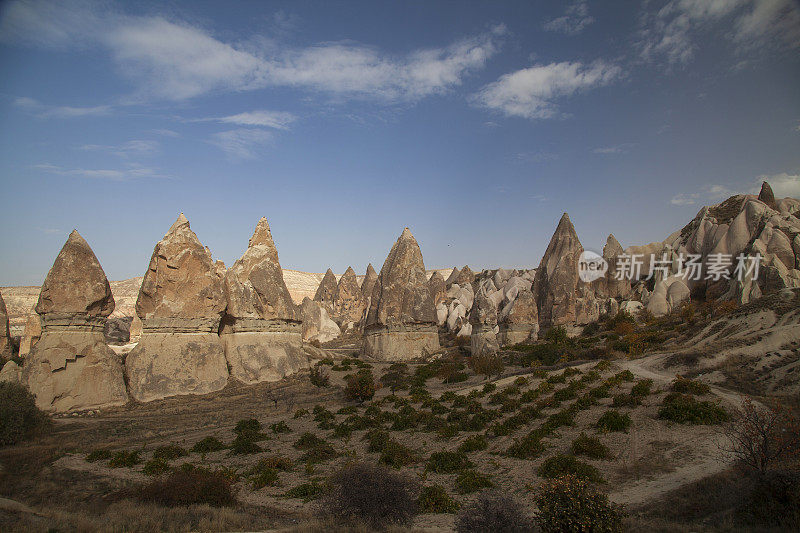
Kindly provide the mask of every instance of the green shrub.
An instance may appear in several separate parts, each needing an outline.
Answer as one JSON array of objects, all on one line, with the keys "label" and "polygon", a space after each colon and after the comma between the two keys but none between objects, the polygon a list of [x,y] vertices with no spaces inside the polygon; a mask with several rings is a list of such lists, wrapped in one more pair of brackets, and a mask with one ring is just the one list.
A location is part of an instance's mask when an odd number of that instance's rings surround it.
[{"label": "green shrub", "polygon": [[668,420],[679,423],[685,423],[697,425],[701,424],[708,425],[718,424],[728,420],[728,414],[724,408],[710,401],[698,401],[692,396],[679,393],[671,393],[664,399],[662,407],[659,411],[659,417]]},{"label": "green shrub", "polygon": [[302,418],[309,415],[309,413],[308,409],[302,408],[296,410],[293,416],[293,419],[297,419]]},{"label": "green shrub", "polygon": [[605,412],[598,420],[595,426],[601,431],[612,432],[627,432],[632,422],[631,417],[627,414],[622,414],[615,410],[612,409]]},{"label": "green shrub", "polygon": [[312,481],[300,484],[290,489],[283,494],[283,497],[301,499],[307,502],[315,499],[322,495],[325,490],[325,485],[318,481],[312,479]]},{"label": "green shrub", "polygon": [[615,376],[614,377],[621,381],[625,381],[628,382],[632,381],[636,378],[630,370],[625,370],[615,374]]},{"label": "green shrub", "polygon": [[295,442],[294,447],[305,451],[300,460],[311,463],[323,462],[332,459],[338,455],[332,445],[309,432],[306,432]]},{"label": "green shrub", "polygon": [[608,533],[615,533],[623,531],[624,512],[621,507],[609,502],[608,497],[595,489],[586,481],[570,476],[566,476],[543,483],[534,499],[538,510],[534,519],[544,533],[583,533],[587,532]]},{"label": "green shrub", "polygon": [[237,435],[230,446],[230,455],[245,455],[258,453],[262,451],[261,447],[248,437],[241,435]]},{"label": "green shrub", "polygon": [[545,333],[544,338],[548,343],[562,345],[567,343],[569,339],[565,326],[557,326],[551,328]]},{"label": "green shrub", "polygon": [[381,377],[380,382],[385,386],[389,388],[393,393],[400,390],[409,389],[410,381],[408,374],[408,365],[404,363],[393,363]]},{"label": "green shrub", "polygon": [[710,392],[710,388],[707,384],[694,380],[682,378],[679,378],[673,381],[671,388],[672,392],[680,393],[700,395],[708,394]]},{"label": "green shrub", "polygon": [[266,486],[272,486],[278,483],[279,479],[278,471],[274,468],[266,466],[260,466],[257,471],[252,474],[252,490],[258,490]]},{"label": "green shrub", "polygon": [[283,421],[279,421],[270,425],[270,429],[271,429],[273,433],[277,434],[282,433],[289,433],[293,430]]},{"label": "green shrub", "polygon": [[612,365],[611,361],[607,360],[603,360],[599,361],[595,364],[594,369],[599,370],[597,371],[603,372],[609,370],[612,366]]},{"label": "green shrub", "polygon": [[418,460],[415,452],[410,448],[390,438],[386,443],[381,450],[381,454],[379,459],[380,463],[385,464],[396,469],[399,469],[404,466],[415,463]]},{"label": "green shrub", "polygon": [[196,443],[192,448],[192,452],[199,453],[208,453],[218,451],[227,448],[227,446],[215,437],[211,436],[204,438]]},{"label": "green shrub", "polygon": [[504,370],[504,361],[502,356],[496,353],[485,352],[487,353],[472,355],[469,359],[469,365],[473,372],[478,375],[482,375],[486,377],[494,376],[498,376],[502,374]]},{"label": "green shrub", "polygon": [[252,418],[250,419],[243,419],[237,422],[234,431],[238,438],[246,440],[255,441],[263,440],[267,437],[261,431],[262,426],[258,420]]},{"label": "green shrub", "polygon": [[157,476],[162,474],[171,470],[171,466],[167,460],[163,458],[153,458],[145,463],[142,471],[145,475],[152,476]]},{"label": "green shrub", "polygon": [[181,446],[172,444],[168,445],[160,446],[153,451],[153,459],[163,459],[167,461],[173,460],[180,457],[187,456],[188,452]]},{"label": "green shrub", "polygon": [[540,477],[553,479],[561,477],[565,475],[571,475],[584,480],[592,482],[602,483],[603,479],[598,470],[593,466],[583,462],[571,455],[560,454],[546,459],[538,469],[537,473]]},{"label": "green shrub", "polygon": [[164,479],[155,479],[138,490],[137,496],[140,500],[153,502],[170,507],[186,506],[196,504],[204,504],[216,507],[236,505],[236,501],[230,479],[221,473],[198,468],[182,469],[174,471]]},{"label": "green shrub", "polygon": [[642,397],[648,396],[651,392],[653,383],[653,379],[644,379],[639,381],[631,388],[631,396]]},{"label": "green shrub", "polygon": [[471,453],[471,452],[484,450],[488,448],[488,443],[485,436],[480,434],[472,435],[468,437],[462,442],[458,448],[458,452],[463,453]]},{"label": "green shrub", "polygon": [[376,390],[376,384],[371,370],[367,369],[363,369],[354,374],[346,377],[346,385],[344,391],[346,400],[354,400],[362,403],[373,398]]},{"label": "green shrub", "polygon": [[0,446],[11,445],[33,438],[36,434],[48,426],[49,422],[48,416],[36,406],[34,396],[21,384],[9,382],[0,382]]},{"label": "green shrub", "polygon": [[94,450],[87,455],[86,460],[88,462],[95,462],[101,460],[109,460],[113,455],[113,451],[106,449],[97,449],[99,450]]},{"label": "green shrub", "polygon": [[522,345],[518,345],[513,348],[523,352],[517,362],[522,366],[531,366],[535,364],[540,364],[548,366],[555,364],[565,353],[563,347],[553,344]]},{"label": "green shrub", "polygon": [[137,465],[141,463],[140,455],[138,451],[130,451],[123,450],[116,452],[110,460],[108,466],[114,468],[128,467],[129,468]]},{"label": "green shrub", "polygon": [[629,394],[621,394],[613,396],[613,407],[634,407],[638,406],[642,404],[642,397],[637,395]]},{"label": "green shrub", "polygon": [[461,472],[456,479],[456,490],[461,494],[473,493],[494,486],[489,476],[470,469]]},{"label": "green shrub", "polygon": [[377,453],[382,451],[390,439],[389,433],[381,429],[374,429],[369,431],[364,435],[363,440],[368,441],[368,452],[373,453]]},{"label": "green shrub", "polygon": [[419,508],[422,513],[435,513],[439,514],[446,513],[456,513],[460,507],[459,503],[451,498],[443,486],[436,484],[423,487],[419,499]]},{"label": "green shrub", "polygon": [[515,440],[513,444],[506,450],[506,455],[520,459],[532,459],[540,456],[546,448],[544,444],[541,442],[541,438],[536,432],[532,432],[524,437]]},{"label": "green shrub", "polygon": [[418,511],[417,498],[418,486],[412,479],[379,465],[364,463],[355,463],[345,467],[332,476],[331,489],[325,497],[320,506],[323,515],[331,517],[336,521],[348,523],[355,521],[366,523],[371,529],[382,529],[390,525],[401,526],[408,523]]},{"label": "green shrub", "polygon": [[476,501],[462,509],[455,521],[455,529],[459,533],[527,533],[535,529],[531,519],[527,516],[523,507],[514,499],[494,491],[485,491],[479,495]]},{"label": "green shrub", "polygon": [[483,395],[491,393],[495,391],[497,387],[495,383],[485,383],[482,389],[482,393],[485,394]]},{"label": "green shrub", "polygon": [[742,521],[748,525],[760,528],[774,528],[787,531],[800,531],[800,473],[796,470],[789,470],[779,469],[761,474],[757,476],[745,503],[737,513]]},{"label": "green shrub", "polygon": [[597,437],[589,436],[582,432],[573,442],[571,446],[571,452],[575,455],[583,455],[593,459],[608,459],[612,457],[610,451]]},{"label": "green shrub", "polygon": [[426,465],[427,470],[442,474],[454,473],[474,466],[465,454],[460,452],[444,451],[432,453]]},{"label": "green shrub", "polygon": [[328,370],[323,366],[319,364],[315,366],[310,368],[310,372],[309,377],[311,384],[317,387],[323,388],[329,386],[330,382],[330,378]]},{"label": "green shrub", "polygon": [[288,458],[278,455],[273,455],[259,460],[248,472],[247,475],[251,476],[256,474],[265,469],[273,469],[285,472],[292,471],[294,468],[294,463]]}]

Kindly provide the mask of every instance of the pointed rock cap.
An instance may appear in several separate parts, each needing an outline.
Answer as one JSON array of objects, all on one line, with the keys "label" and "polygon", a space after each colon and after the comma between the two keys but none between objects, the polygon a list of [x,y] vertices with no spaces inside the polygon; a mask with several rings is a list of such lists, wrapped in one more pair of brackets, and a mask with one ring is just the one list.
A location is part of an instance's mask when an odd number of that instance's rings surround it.
[{"label": "pointed rock cap", "polygon": [[618,241],[613,234],[609,234],[607,241],[603,249],[603,258],[607,260],[611,258],[615,257],[623,253],[624,251],[621,245]]},{"label": "pointed rock cap", "polygon": [[77,231],[73,230],[57,257],[42,286],[36,308],[36,312],[41,315],[52,313],[63,315],[99,317],[107,317],[113,312],[115,304],[106,275],[89,245]]},{"label": "pointed rock cap", "polygon": [[332,302],[334,299],[338,285],[334,274],[330,268],[328,268],[314,296],[314,301],[321,302]]},{"label": "pointed rock cap", "polygon": [[378,276],[373,267],[371,263],[370,263],[367,268],[365,276],[362,282],[361,287],[362,295],[366,298],[371,296],[375,286]]},{"label": "pointed rock cap", "polygon": [[182,212],[181,212],[176,220],[172,225],[168,231],[166,235],[168,235],[176,232],[183,228],[190,229],[190,224],[188,220]]},{"label": "pointed rock cap", "polygon": [[447,287],[448,287],[454,283],[458,277],[458,276],[460,272],[458,268],[454,267],[449,276],[446,280],[445,282]]},{"label": "pointed rock cap", "polygon": [[408,227],[405,227],[400,237],[400,239],[414,239],[413,235]]},{"label": "pointed rock cap", "polygon": [[275,249],[275,245],[272,236],[269,224],[266,218],[262,217],[257,224],[252,237],[249,239],[248,247],[263,245],[269,246]]},{"label": "pointed rock cap", "polygon": [[774,194],[771,187],[767,181],[763,181],[759,195],[757,199],[763,202],[769,207],[777,210],[777,206]]},{"label": "pointed rock cap", "polygon": [[454,282],[462,286],[466,284],[470,284],[475,280],[475,275],[468,265],[465,265],[460,271]]},{"label": "pointed rock cap", "polygon": [[372,264],[370,262],[366,270],[365,277],[376,277],[377,279],[377,274]]}]

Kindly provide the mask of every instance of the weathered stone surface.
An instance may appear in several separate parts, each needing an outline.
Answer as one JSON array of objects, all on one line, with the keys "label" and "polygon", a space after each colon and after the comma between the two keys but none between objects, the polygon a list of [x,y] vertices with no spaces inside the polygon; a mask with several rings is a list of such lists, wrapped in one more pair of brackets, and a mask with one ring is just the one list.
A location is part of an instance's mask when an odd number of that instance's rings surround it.
[{"label": "weathered stone surface", "polygon": [[370,263],[367,268],[364,279],[362,282],[361,287],[362,295],[365,302],[371,297],[373,290],[378,278],[378,276],[373,267],[371,263]]},{"label": "weathered stone surface", "polygon": [[447,288],[449,289],[452,284],[455,283],[457,279],[460,272],[461,271],[457,268],[455,266],[446,280],[445,283]]},{"label": "weathered stone surface", "polygon": [[339,280],[334,295],[333,305],[335,318],[341,326],[347,329],[348,325],[358,325],[361,321],[365,308],[365,299],[364,299],[354,271],[350,266]]},{"label": "weathered stone surface", "polygon": [[8,314],[5,303],[1,294],[0,296],[0,360],[6,360],[12,356],[12,347],[10,335],[9,321]]},{"label": "weathered stone surface", "polygon": [[763,201],[769,208],[778,210],[775,197],[770,185],[765,181],[764,181],[757,200]]},{"label": "weathered stone surface", "polygon": [[176,395],[209,393],[223,388],[227,382],[228,373],[223,345],[218,334],[221,316],[227,305],[223,266],[213,261],[209,250],[203,246],[190,228],[188,220],[181,214],[162,240],[156,245],[136,303],[137,314],[142,320],[142,333],[139,343],[127,356],[126,361],[130,395],[140,401],[149,401]]},{"label": "weathered stone surface", "polygon": [[631,292],[631,281],[625,277],[622,279],[617,279],[618,261],[617,257],[624,253],[622,246],[612,234],[610,234],[603,249],[603,258],[608,262],[608,269],[604,277],[594,281],[591,285],[595,292],[597,298],[626,298],[630,296]]},{"label": "weathered stone surface", "polygon": [[479,291],[475,299],[470,315],[470,324],[472,325],[471,338],[471,351],[472,355],[478,355],[488,353],[493,353],[499,350],[499,344],[496,336],[495,329],[497,325],[497,313],[494,303],[486,296],[484,291]]},{"label": "weathered stone surface", "polygon": [[246,384],[279,380],[309,365],[307,354],[303,353],[299,311],[294,304],[284,281],[276,247],[266,218],[261,218],[257,225],[244,254],[225,273],[227,307],[220,330],[220,335],[231,376]]},{"label": "weathered stone surface", "polygon": [[459,272],[455,282],[462,286],[471,284],[475,279],[475,273],[471,270],[469,266],[465,265]]},{"label": "weathered stone surface", "polygon": [[576,322],[576,311],[575,304],[577,287],[579,282],[578,273],[578,260],[583,248],[568,215],[564,213],[550,242],[536,272],[533,288],[538,307],[540,324],[544,327],[554,326],[572,323]]},{"label": "weathered stone surface", "polygon": [[439,348],[434,301],[429,289],[422,254],[416,240],[407,227],[390,251],[380,273],[372,295],[365,327],[364,351],[367,356],[382,360],[411,359],[433,351]]},{"label": "weathered stone surface", "polygon": [[19,356],[21,357],[25,357],[40,338],[42,333],[40,316],[34,313],[27,318],[20,343]]},{"label": "weathered stone surface", "polygon": [[5,363],[0,371],[0,382],[20,383],[22,379],[22,369],[13,361],[10,360]]},{"label": "weathered stone surface", "polygon": [[107,344],[115,344],[119,345],[126,344],[130,341],[130,326],[132,322],[132,317],[120,317],[118,318],[111,318],[107,319],[104,329],[104,339]]},{"label": "weathered stone surface", "polygon": [[305,341],[316,341],[322,343],[327,342],[334,339],[340,335],[340,328],[329,316],[322,304],[314,301],[309,298],[305,298],[301,304],[302,322],[302,339]]},{"label": "weathered stone surface", "polygon": [[434,301],[434,305],[437,305],[442,302],[447,298],[447,293],[445,281],[439,272],[435,272],[428,281],[428,285],[430,293]]},{"label": "weathered stone surface", "polygon": [[313,300],[322,303],[327,308],[332,311],[337,285],[336,278],[330,267],[326,272],[318,288]]},{"label": "weathered stone surface", "polygon": [[36,398],[36,403],[41,409],[58,412],[99,408],[124,404],[128,400],[121,361],[105,343],[103,332],[107,316],[113,312],[114,302],[106,276],[90,247],[77,232],[73,231],[58,256],[43,285],[36,309],[41,316],[42,334],[25,359],[21,378]]}]

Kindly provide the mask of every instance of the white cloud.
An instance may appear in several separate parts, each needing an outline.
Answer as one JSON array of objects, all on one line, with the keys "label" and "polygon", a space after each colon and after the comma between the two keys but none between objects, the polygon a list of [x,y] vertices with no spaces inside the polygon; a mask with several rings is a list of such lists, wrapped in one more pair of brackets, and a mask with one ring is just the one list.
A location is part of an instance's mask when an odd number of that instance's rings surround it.
[{"label": "white cloud", "polygon": [[502,111],[505,115],[536,119],[550,118],[558,114],[556,99],[569,96],[580,91],[606,85],[621,77],[622,71],[620,67],[600,61],[587,65],[577,62],[565,62],[534,66],[504,75],[496,81],[484,87],[474,98],[478,104],[490,109]]},{"label": "white cloud", "polygon": [[155,97],[173,100],[187,99],[214,91],[242,91],[274,86],[290,86],[342,96],[365,97],[388,101],[415,101],[426,96],[443,93],[459,85],[467,74],[482,67],[498,50],[500,37],[507,32],[502,24],[483,34],[457,42],[445,47],[420,50],[398,57],[387,55],[371,47],[351,42],[325,43],[303,48],[282,47],[263,39],[251,39],[248,46],[220,41],[202,28],[160,17],[137,17],[119,14],[92,2],[64,3],[42,0],[25,2],[18,0],[7,5],[0,23],[0,39],[43,46],[100,46],[109,51],[121,71],[139,84],[139,97]]},{"label": "white cloud", "polygon": [[670,201],[671,205],[679,206],[694,205],[699,197],[699,194],[695,193],[696,194],[678,194],[673,197]]},{"label": "white cloud", "polygon": [[266,127],[283,130],[288,130],[291,123],[295,121],[297,117],[291,113],[287,112],[263,110],[258,110],[222,117],[215,118],[197,119],[198,122],[214,121],[222,123],[233,124],[243,126],[253,126]]},{"label": "white cloud", "polygon": [[589,15],[588,4],[586,0],[576,0],[567,6],[565,14],[544,24],[544,30],[560,32],[570,35],[574,35],[583,31],[586,27],[594,22],[594,18]]},{"label": "white cloud", "polygon": [[140,178],[157,178],[162,179],[170,177],[159,173],[156,169],[140,166],[133,164],[125,169],[93,169],[77,168],[69,169],[46,163],[33,165],[33,168],[54,174],[92,179],[98,179],[114,181],[123,181]]},{"label": "white cloud", "polygon": [[214,134],[209,142],[223,150],[231,159],[254,159],[261,148],[271,143],[274,137],[274,133],[258,129],[249,129],[242,128],[238,129],[225,131]]},{"label": "white cloud", "polygon": [[630,148],[634,146],[634,143],[623,143],[618,145],[605,147],[599,147],[592,150],[592,153],[596,154],[605,155],[610,155],[623,154],[628,152]]},{"label": "white cloud", "polygon": [[126,158],[134,156],[148,156],[153,154],[158,151],[160,145],[157,141],[149,140],[131,140],[119,145],[105,145],[89,144],[81,146],[80,149],[87,151],[104,151],[122,157]]},{"label": "white cloud", "polygon": [[[646,13],[643,17],[644,26],[641,32],[640,53],[643,59],[650,61],[663,61],[671,65],[689,63],[697,49],[696,34],[717,27],[724,31],[740,50],[767,45],[800,48],[800,5],[794,0],[672,0],[654,13]],[[739,60],[737,68],[745,64]]]},{"label": "white cloud", "polygon": [[781,198],[788,197],[800,199],[800,175],[796,174],[789,174],[784,172],[779,174],[769,175],[763,175],[758,177],[755,181],[755,186],[754,191],[757,194],[761,187],[763,181],[767,181],[773,190],[776,198]]},{"label": "white cloud", "polygon": [[151,132],[151,133],[162,136],[175,138],[180,137],[179,133],[175,131],[167,129],[154,129],[149,131]]},{"label": "white cloud", "polygon": [[14,104],[18,107],[34,114],[40,118],[73,118],[89,116],[99,116],[108,115],[112,110],[111,106],[106,105],[86,107],[62,106],[56,106],[46,105],[30,97],[19,97],[14,100]]}]

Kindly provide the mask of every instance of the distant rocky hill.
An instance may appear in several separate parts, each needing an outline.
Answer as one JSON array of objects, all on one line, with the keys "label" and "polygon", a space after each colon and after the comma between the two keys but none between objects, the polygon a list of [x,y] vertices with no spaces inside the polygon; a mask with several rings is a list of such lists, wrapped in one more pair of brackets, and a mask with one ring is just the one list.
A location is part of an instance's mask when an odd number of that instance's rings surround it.
[{"label": "distant rocky hill", "polygon": [[[40,286],[10,286],[0,288],[0,292],[7,306],[12,336],[22,335],[26,319],[32,313],[38,299]],[[300,304],[305,297],[313,298],[316,291],[325,273],[311,273],[288,269],[283,269],[283,276],[291,297],[296,304]],[[111,317],[134,316],[136,299],[143,279],[141,276],[128,279],[110,282],[111,288],[116,304],[115,310]],[[452,269],[427,270],[428,277],[438,270],[445,277],[449,275]],[[363,280],[364,276],[360,274],[357,278],[359,285]],[[336,275],[337,282],[341,275]]]}]

